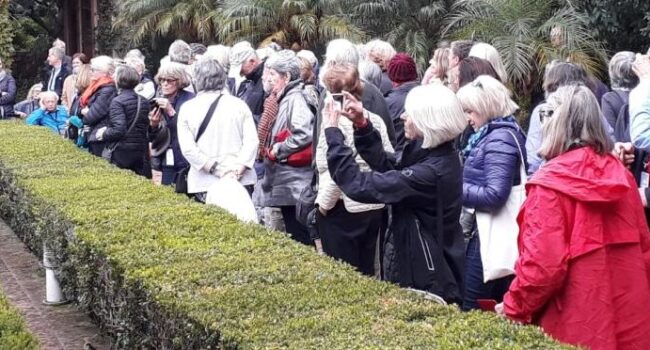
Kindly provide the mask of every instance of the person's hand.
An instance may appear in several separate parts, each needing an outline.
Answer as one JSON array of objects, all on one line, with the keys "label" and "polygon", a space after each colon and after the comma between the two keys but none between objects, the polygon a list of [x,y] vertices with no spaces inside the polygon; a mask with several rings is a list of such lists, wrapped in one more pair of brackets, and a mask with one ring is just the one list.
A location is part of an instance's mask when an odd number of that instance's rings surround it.
[{"label": "person's hand", "polygon": [[267,151],[267,157],[269,160],[274,162],[277,161],[277,156],[273,150],[273,147],[269,147]]},{"label": "person's hand", "polygon": [[633,70],[639,78],[641,80],[646,80],[650,79],[650,55],[645,55],[637,54],[633,66]]},{"label": "person's hand", "polygon": [[96,135],[97,140],[101,141],[103,140],[103,136],[107,128],[108,127],[102,127],[97,130]]},{"label": "person's hand", "polygon": [[337,109],[335,104],[333,100],[330,99],[325,102],[325,106],[323,116],[323,124],[326,128],[333,127],[337,128],[339,123],[339,119],[341,114],[341,111]]},{"label": "person's hand", "polygon": [[316,250],[319,255],[323,255],[325,254],[323,248],[321,239],[319,238],[314,240]]},{"label": "person's hand", "polygon": [[247,168],[247,167],[243,165],[239,165],[232,168],[226,171],[224,175],[233,176],[234,176],[234,179],[239,181],[243,175]]},{"label": "person's hand", "polygon": [[504,316],[505,318],[505,314],[503,302],[498,304],[495,307],[495,313],[500,316]]},{"label": "person's hand", "polygon": [[89,110],[89,108],[88,107],[84,107],[81,111],[81,113],[84,117],[85,116],[88,114]]},{"label": "person's hand", "polygon": [[19,111],[15,111],[15,114],[20,118],[26,118],[27,116],[27,114]]},{"label": "person's hand", "polygon": [[635,159],[634,150],[634,146],[629,142],[625,143],[617,142],[615,144],[613,153],[626,166],[631,166]]},{"label": "person's hand", "polygon": [[155,129],[159,127],[161,120],[161,113],[159,108],[155,108],[150,112],[149,116],[150,126]]},{"label": "person's hand", "polygon": [[318,206],[318,209],[322,216],[327,216],[328,210],[327,210],[320,206]]},{"label": "person's hand", "polygon": [[172,105],[167,98],[157,98],[155,100],[158,105],[160,109],[164,110],[167,114],[169,116],[174,116],[176,113]]},{"label": "person's hand", "polygon": [[647,197],[646,199],[645,189],[647,188],[639,188],[638,190],[640,195],[643,206],[643,207],[647,208],[648,206]]},{"label": "person's hand", "polygon": [[342,91],[344,97],[344,102],[341,114],[351,120],[355,126],[363,125],[365,121],[363,110],[363,106],[362,102],[358,100],[355,96],[346,91]]}]

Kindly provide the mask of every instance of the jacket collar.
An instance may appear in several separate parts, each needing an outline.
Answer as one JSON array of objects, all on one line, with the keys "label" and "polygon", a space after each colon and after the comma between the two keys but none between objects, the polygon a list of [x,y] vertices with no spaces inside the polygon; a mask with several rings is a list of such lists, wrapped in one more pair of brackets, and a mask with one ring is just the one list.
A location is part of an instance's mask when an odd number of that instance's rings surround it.
[{"label": "jacket collar", "polygon": [[262,77],[264,68],[265,60],[262,60],[258,65],[252,72],[245,76],[246,78],[247,79],[252,81],[255,82],[259,81]]},{"label": "jacket collar", "polygon": [[434,148],[430,149],[426,149],[422,148],[423,139],[417,139],[407,143],[401,155],[400,165],[404,167],[413,165],[431,157],[437,157],[446,155],[454,152],[455,149],[453,141],[449,141],[441,144]]}]

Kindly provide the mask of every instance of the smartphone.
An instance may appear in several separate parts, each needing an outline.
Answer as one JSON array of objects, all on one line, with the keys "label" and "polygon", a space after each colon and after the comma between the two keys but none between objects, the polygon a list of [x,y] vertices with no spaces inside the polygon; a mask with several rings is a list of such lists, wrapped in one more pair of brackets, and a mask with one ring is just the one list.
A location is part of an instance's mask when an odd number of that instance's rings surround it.
[{"label": "smartphone", "polygon": [[477,302],[481,310],[491,312],[495,312],[495,308],[497,304],[496,300],[492,299],[477,299]]},{"label": "smartphone", "polygon": [[344,96],[342,93],[333,93],[332,96],[334,103],[334,105],[335,109],[340,110],[342,110],[343,106]]}]

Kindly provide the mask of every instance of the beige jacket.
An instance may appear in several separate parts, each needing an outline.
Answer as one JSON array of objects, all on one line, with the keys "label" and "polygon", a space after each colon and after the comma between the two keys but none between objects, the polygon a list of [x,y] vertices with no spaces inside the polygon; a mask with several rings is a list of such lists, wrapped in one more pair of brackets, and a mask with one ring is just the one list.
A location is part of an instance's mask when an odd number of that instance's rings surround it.
[{"label": "beige jacket", "polygon": [[[346,209],[349,213],[356,213],[369,211],[383,208],[385,204],[371,204],[361,203],[354,201],[345,195],[335,183],[332,179],[327,163],[327,155],[328,145],[325,138],[325,125],[321,125],[319,139],[316,152],[316,163],[319,174],[319,182],[317,198],[315,202],[322,208],[326,210],[332,209],[341,198]],[[391,153],[394,151],[388,137],[385,124],[381,118],[375,114],[366,111],[370,121],[374,127],[379,131],[381,137],[384,150]],[[352,122],[348,119],[342,116],[339,120],[339,127],[345,138],[345,144],[352,149],[355,155],[357,152],[354,144],[353,127]],[[362,172],[368,172],[372,170],[363,159],[357,154],[356,161]]]}]

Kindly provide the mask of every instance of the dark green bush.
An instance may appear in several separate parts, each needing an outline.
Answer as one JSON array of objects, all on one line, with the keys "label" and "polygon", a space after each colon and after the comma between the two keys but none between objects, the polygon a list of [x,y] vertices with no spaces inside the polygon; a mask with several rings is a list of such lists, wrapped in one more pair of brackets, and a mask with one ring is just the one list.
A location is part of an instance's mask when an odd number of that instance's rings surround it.
[{"label": "dark green bush", "polygon": [[28,330],[22,317],[9,303],[5,297],[0,291],[0,349],[33,350],[39,349],[37,340],[33,334]]},{"label": "dark green bush", "polygon": [[66,293],[75,298],[115,340],[117,348],[176,349],[473,349],[568,349],[546,337],[537,328],[515,325],[494,315],[482,313],[461,313],[454,307],[442,307],[390,284],[361,276],[348,266],[318,255],[281,234],[256,225],[242,224],[232,216],[218,209],[197,204],[162,187],[156,187],[146,180],[132,175],[78,150],[70,143],[57,138],[46,130],[3,121],[0,125],[0,214],[36,253],[44,240],[58,249]]}]

